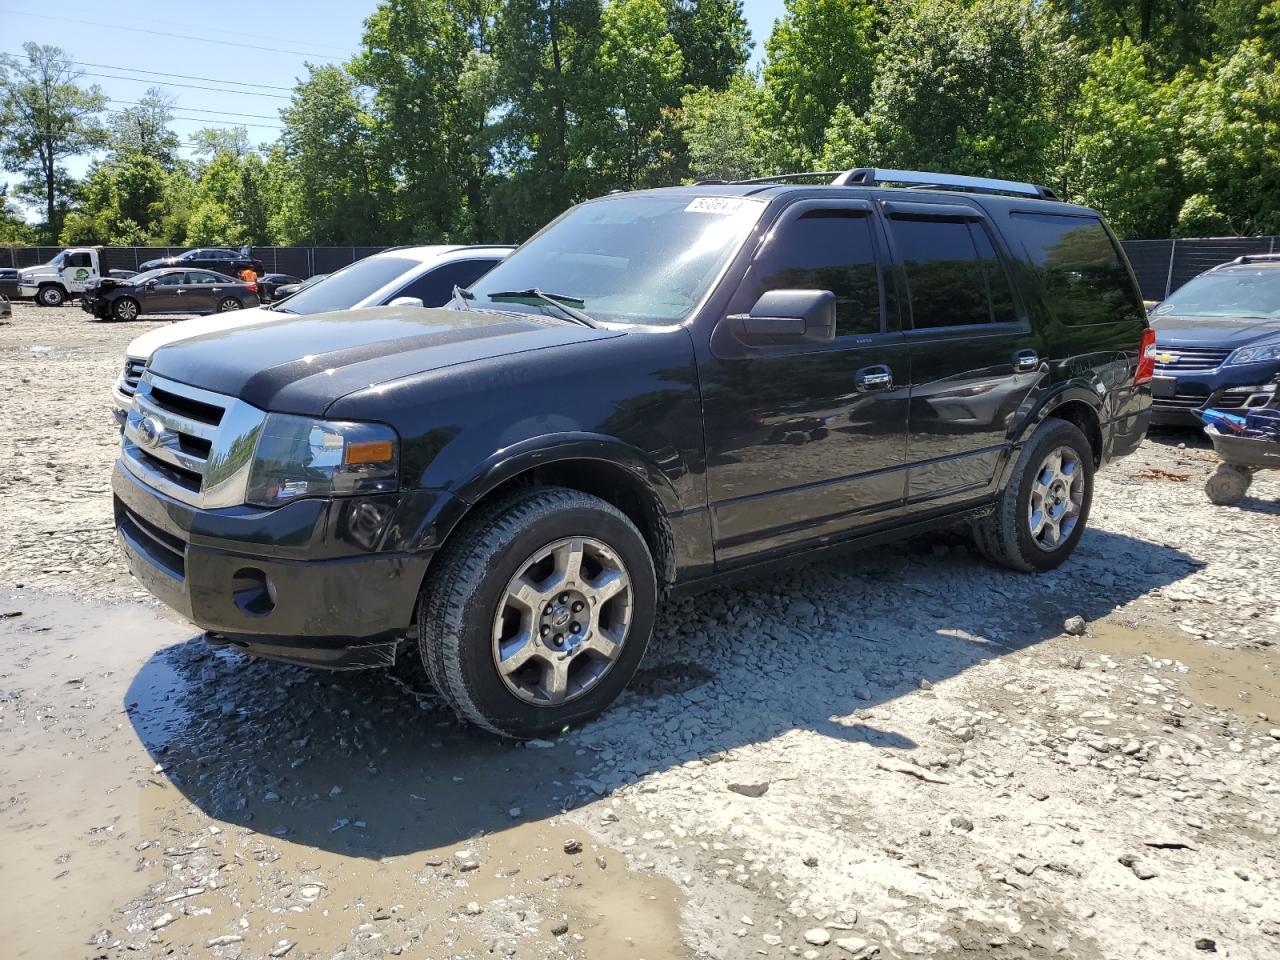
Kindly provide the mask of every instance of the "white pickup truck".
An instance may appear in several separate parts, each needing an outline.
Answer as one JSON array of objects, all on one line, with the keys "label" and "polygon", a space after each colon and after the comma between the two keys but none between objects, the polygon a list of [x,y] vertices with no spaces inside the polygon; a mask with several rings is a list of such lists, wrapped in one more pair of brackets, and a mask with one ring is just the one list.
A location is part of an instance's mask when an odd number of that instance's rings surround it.
[{"label": "white pickup truck", "polygon": [[22,297],[33,297],[37,305],[56,307],[78,296],[108,272],[102,247],[76,247],[63,250],[46,264],[20,269],[18,273],[18,295]]}]

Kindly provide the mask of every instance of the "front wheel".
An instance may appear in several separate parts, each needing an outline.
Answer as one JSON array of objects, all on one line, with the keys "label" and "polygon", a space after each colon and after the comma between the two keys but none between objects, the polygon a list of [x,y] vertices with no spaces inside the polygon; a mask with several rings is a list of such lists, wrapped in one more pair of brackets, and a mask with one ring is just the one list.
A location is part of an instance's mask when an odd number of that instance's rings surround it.
[{"label": "front wheel", "polygon": [[241,309],[243,305],[238,299],[231,297],[227,297],[220,301],[216,307],[218,313],[237,310]]},{"label": "front wheel", "polygon": [[499,735],[524,738],[551,734],[597,715],[621,693],[638,667],[653,629],[657,586],[652,558],[642,535],[625,515],[603,500],[571,489],[526,488],[465,520],[432,563],[418,612],[419,649],[432,684],[464,719]]},{"label": "front wheel", "polygon": [[66,295],[64,291],[60,286],[48,285],[40,288],[37,294],[37,301],[40,305],[50,307],[59,307],[63,305],[66,299]]},{"label": "front wheel", "polygon": [[112,306],[111,313],[113,318],[118,321],[130,322],[138,318],[140,311],[140,307],[137,301],[127,297],[117,300]]},{"label": "front wheel", "polygon": [[1073,551],[1083,533],[1091,507],[1094,467],[1092,448],[1082,432],[1068,421],[1052,417],[1046,419],[1022,448],[1006,486],[998,498],[995,511],[974,523],[974,538],[979,551],[991,561],[1023,572],[1046,571],[1061,565]]},{"label": "front wheel", "polygon": [[1252,480],[1251,473],[1246,469],[1242,469],[1231,464],[1221,463],[1205,483],[1205,491],[1212,504],[1229,506],[1239,504],[1246,496]]}]

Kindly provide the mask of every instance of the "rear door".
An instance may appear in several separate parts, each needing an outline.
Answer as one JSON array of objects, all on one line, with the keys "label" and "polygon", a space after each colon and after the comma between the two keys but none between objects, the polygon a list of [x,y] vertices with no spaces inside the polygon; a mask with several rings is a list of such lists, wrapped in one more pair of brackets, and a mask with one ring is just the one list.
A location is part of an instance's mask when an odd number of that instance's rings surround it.
[{"label": "rear door", "polygon": [[209,271],[191,270],[186,273],[186,281],[181,288],[184,309],[193,312],[201,313],[214,311],[218,302],[231,285],[223,278]]},{"label": "rear door", "polygon": [[1047,370],[1027,313],[1011,283],[1008,256],[984,212],[972,202],[882,201],[896,266],[902,277],[911,327],[906,334],[911,359],[906,514],[919,514],[981,498],[992,491],[1020,407]]},{"label": "rear door", "polygon": [[747,313],[763,292],[778,289],[830,290],[836,297],[836,336],[833,342],[753,348],[727,338],[713,339],[711,359],[698,367],[703,391],[709,498],[711,502],[717,564],[734,564],[760,554],[843,537],[856,529],[900,515],[905,488],[908,355],[884,269],[886,254],[882,229],[868,200],[800,200],[785,209],[768,233],[729,303],[726,315]]}]

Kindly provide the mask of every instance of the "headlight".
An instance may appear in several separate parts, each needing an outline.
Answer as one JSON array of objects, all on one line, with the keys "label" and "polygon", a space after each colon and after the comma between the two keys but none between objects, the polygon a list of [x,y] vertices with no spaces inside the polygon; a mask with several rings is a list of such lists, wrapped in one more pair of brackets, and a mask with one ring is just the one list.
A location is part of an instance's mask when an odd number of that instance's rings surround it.
[{"label": "headlight", "polygon": [[1280,343],[1238,348],[1227,359],[1227,364],[1239,364],[1266,361],[1280,360]]},{"label": "headlight", "polygon": [[250,472],[246,500],[250,504],[271,507],[305,497],[339,496],[394,491],[398,486],[398,437],[390,427],[373,423],[331,422],[274,413],[268,415],[261,430]]}]

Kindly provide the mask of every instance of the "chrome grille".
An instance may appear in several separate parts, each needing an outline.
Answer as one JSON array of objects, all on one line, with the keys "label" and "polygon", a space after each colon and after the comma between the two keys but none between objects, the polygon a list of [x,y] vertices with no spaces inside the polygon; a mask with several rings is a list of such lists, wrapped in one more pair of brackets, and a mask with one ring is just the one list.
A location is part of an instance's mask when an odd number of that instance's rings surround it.
[{"label": "chrome grille", "polygon": [[126,468],[140,480],[167,495],[192,505],[210,508],[232,506],[243,502],[249,466],[266,413],[234,398],[171,381],[144,370],[139,380],[125,425],[122,443],[122,458]]},{"label": "chrome grille", "polygon": [[[1230,353],[1231,349],[1165,346],[1157,344],[1155,369],[1157,373],[1188,372],[1213,370],[1220,366]],[[1163,363],[1160,356],[1171,356],[1174,358]]]},{"label": "chrome grille", "polygon": [[145,360],[126,359],[122,376],[122,381],[120,385],[120,392],[127,396],[133,396],[136,390],[145,366]]}]

